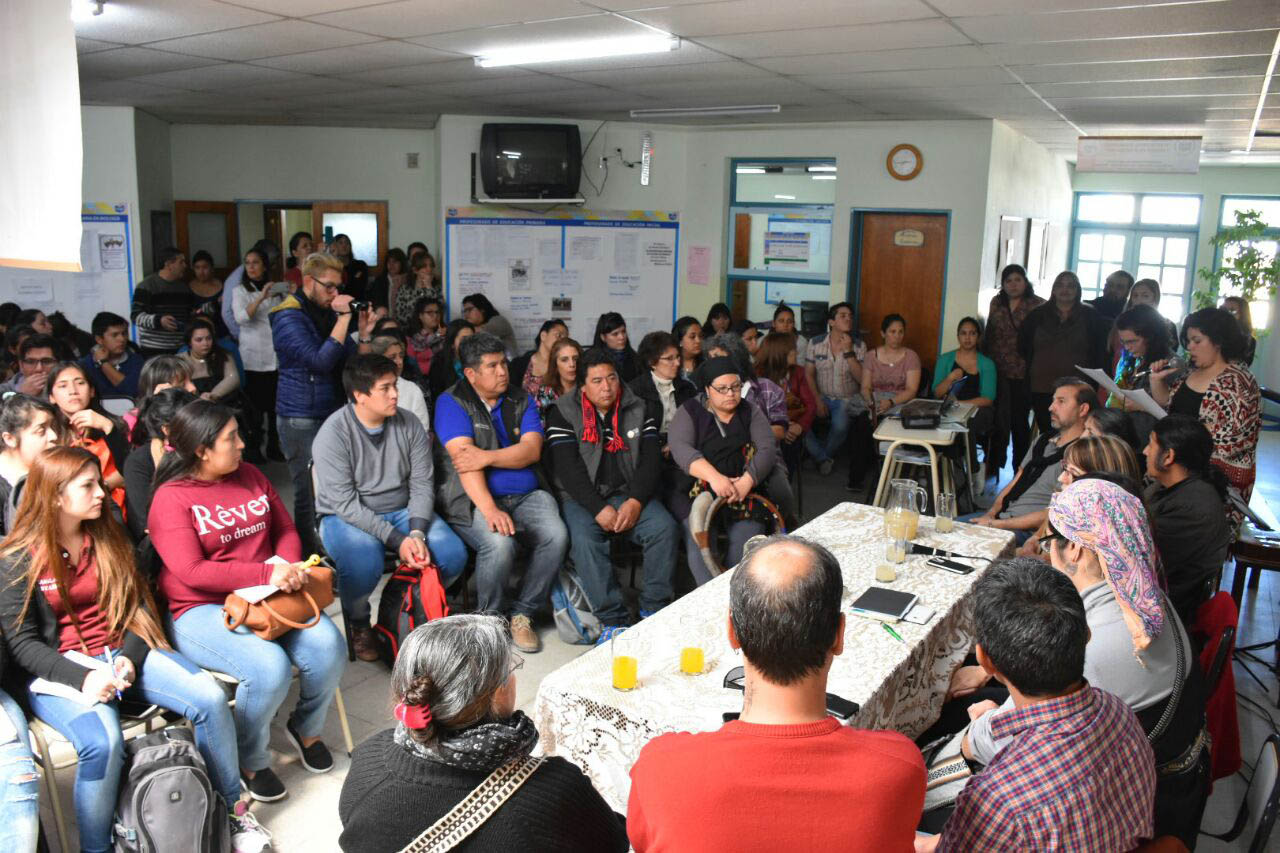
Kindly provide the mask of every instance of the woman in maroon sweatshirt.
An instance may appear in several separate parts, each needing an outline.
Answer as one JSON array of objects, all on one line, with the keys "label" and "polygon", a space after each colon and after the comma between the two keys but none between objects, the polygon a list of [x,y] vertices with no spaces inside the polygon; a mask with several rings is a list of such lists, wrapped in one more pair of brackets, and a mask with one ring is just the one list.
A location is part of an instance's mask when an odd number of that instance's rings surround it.
[{"label": "woman in maroon sweatshirt", "polygon": [[[317,773],[329,771],[334,763],[320,736],[329,706],[345,665],[345,641],[336,626],[323,614],[318,624],[306,630],[292,630],[273,641],[262,640],[244,627],[229,632],[223,623],[222,606],[228,593],[244,587],[271,584],[289,592],[300,588],[304,579],[300,541],[290,515],[269,480],[254,466],[240,461],[244,445],[232,410],[208,400],[197,400],[182,408],[170,423],[168,438],[171,448],[158,467],[148,525],[153,544],[164,564],[158,582],[169,603],[172,636],[177,649],[201,666],[234,676],[237,680],[235,715],[242,781],[255,800],[270,801],[285,797],[286,789],[269,767],[269,728],[290,687],[293,665],[300,673],[299,700],[285,728],[306,769]],[[267,563],[273,557],[283,558],[284,564]]]}]

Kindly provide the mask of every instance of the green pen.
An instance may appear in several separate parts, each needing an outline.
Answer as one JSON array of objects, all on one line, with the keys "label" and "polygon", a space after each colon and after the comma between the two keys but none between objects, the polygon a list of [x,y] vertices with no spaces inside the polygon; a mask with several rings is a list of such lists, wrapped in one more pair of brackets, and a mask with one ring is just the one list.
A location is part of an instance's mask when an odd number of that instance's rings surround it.
[{"label": "green pen", "polygon": [[880,624],[885,631],[896,640],[901,643],[905,642],[895,629],[885,622],[881,622]]}]

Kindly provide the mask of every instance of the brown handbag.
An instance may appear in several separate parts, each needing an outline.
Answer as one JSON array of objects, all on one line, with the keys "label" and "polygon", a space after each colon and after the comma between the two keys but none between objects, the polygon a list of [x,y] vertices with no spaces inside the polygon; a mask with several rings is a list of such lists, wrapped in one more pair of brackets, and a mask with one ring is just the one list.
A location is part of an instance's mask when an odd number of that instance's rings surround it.
[{"label": "brown handbag", "polygon": [[257,636],[266,640],[274,640],[293,629],[303,630],[318,624],[324,609],[334,601],[333,570],[323,564],[310,567],[304,587],[296,592],[277,592],[252,605],[235,592],[228,594],[224,604],[224,623],[229,631],[245,625]]}]

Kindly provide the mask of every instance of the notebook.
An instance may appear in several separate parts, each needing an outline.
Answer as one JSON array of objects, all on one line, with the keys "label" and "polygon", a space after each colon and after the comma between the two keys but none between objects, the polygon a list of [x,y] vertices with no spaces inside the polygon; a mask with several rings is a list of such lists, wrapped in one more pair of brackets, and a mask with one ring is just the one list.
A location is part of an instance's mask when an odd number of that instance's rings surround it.
[{"label": "notebook", "polygon": [[898,622],[910,611],[917,601],[917,595],[907,592],[872,586],[855,600],[850,609],[856,615],[888,622]]},{"label": "notebook", "polygon": [[[89,706],[98,704],[96,700],[92,699],[77,689],[65,684],[36,677],[30,684],[28,689],[32,692],[56,696]],[[74,650],[70,650],[62,655],[69,660],[91,669],[111,669],[107,663]]]}]

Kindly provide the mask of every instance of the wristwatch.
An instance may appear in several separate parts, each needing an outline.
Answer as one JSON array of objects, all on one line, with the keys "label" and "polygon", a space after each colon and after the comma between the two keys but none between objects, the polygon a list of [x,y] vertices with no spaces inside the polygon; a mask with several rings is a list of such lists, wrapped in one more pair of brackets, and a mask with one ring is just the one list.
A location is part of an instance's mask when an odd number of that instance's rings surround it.
[{"label": "wristwatch", "polygon": [[426,535],[423,531],[419,530],[414,530],[410,532],[409,536],[425,542],[426,540]]}]

